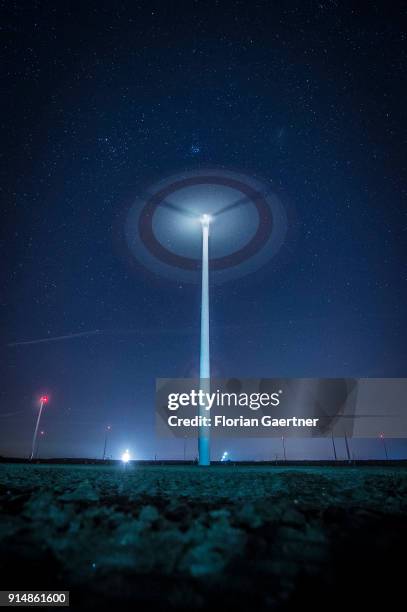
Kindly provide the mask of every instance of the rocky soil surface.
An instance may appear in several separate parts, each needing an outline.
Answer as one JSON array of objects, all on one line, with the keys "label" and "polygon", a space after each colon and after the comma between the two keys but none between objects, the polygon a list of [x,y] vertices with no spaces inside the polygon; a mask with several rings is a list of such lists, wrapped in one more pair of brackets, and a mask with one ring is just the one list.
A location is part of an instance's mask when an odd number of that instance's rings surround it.
[{"label": "rocky soil surface", "polygon": [[120,609],[154,606],[159,609],[202,609],[210,605],[231,609],[297,609],[312,605],[316,609],[355,604],[360,600],[365,604],[387,602],[402,589],[404,572],[407,547],[407,470],[402,468],[352,467],[302,468],[216,466],[209,469],[180,466],[167,467],[61,466],[2,464],[0,468],[0,565],[1,589],[71,589],[72,609],[90,609],[113,603]]}]

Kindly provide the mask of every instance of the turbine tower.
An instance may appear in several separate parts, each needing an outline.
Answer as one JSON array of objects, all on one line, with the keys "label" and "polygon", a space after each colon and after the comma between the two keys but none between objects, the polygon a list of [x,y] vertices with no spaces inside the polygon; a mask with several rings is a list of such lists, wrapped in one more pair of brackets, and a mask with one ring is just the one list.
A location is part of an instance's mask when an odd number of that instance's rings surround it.
[{"label": "turbine tower", "polygon": [[42,396],[41,396],[39,401],[40,405],[39,411],[33,436],[31,453],[29,458],[31,462],[34,458],[37,443],[37,439],[39,426],[42,413],[44,404],[47,404],[49,400],[48,396],[44,395]]},{"label": "turbine tower", "polygon": [[[210,345],[209,316],[209,226],[212,218],[207,214],[203,214],[200,219],[202,230],[202,271],[201,304],[201,322],[200,345],[200,388],[205,392],[210,392]],[[204,466],[210,465],[210,427],[206,425],[200,425],[198,443],[199,465]],[[209,416],[205,406],[199,405],[199,415],[202,417]]]}]

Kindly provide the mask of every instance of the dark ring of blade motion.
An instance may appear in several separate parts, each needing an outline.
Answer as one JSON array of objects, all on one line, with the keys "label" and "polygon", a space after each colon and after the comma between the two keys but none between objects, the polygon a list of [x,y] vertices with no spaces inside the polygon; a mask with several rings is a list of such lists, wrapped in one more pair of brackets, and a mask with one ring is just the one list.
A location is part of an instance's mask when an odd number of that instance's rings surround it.
[{"label": "dark ring of blade motion", "polygon": [[153,217],[158,205],[166,205],[165,201],[168,196],[178,190],[186,187],[205,184],[213,184],[226,186],[242,192],[246,199],[254,204],[257,210],[259,217],[258,227],[256,233],[244,247],[228,255],[211,259],[210,264],[212,269],[222,270],[240,264],[259,252],[271,235],[272,227],[272,215],[269,205],[261,193],[243,182],[230,178],[215,176],[203,176],[184,179],[168,185],[152,196],[146,203],[139,217],[139,234],[142,241],[149,252],[161,261],[169,265],[188,270],[198,270],[201,264],[200,258],[190,258],[178,255],[165,248],[156,238],[153,231]]}]

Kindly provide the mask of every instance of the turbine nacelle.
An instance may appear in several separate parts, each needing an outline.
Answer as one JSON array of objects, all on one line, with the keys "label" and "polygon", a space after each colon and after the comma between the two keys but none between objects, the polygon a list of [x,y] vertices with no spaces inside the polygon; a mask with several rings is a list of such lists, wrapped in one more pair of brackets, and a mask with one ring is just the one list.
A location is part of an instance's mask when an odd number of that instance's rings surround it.
[{"label": "turbine nacelle", "polygon": [[212,217],[208,214],[203,214],[200,218],[200,220],[202,227],[208,227],[212,220]]}]

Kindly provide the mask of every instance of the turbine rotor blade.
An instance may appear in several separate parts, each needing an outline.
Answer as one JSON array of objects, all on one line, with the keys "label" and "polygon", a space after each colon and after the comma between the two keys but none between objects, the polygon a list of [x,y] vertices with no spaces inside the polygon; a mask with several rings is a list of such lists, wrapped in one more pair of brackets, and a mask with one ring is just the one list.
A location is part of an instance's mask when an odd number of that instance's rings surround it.
[{"label": "turbine rotor blade", "polygon": [[250,198],[248,196],[244,196],[244,197],[238,200],[227,205],[223,208],[216,212],[211,214],[214,218],[224,213],[234,209],[246,203],[246,202],[250,202]]},{"label": "turbine rotor blade", "polygon": [[163,200],[159,205],[163,206],[180,214],[187,217],[191,217],[195,219],[197,218],[197,214],[190,211],[170,202],[167,200]]}]

